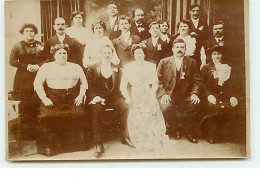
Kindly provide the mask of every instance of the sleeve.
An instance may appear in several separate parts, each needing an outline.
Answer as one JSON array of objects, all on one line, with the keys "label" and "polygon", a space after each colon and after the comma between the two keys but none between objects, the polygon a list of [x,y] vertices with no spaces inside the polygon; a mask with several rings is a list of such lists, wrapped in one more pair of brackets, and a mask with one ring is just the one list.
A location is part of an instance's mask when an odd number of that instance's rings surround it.
[{"label": "sleeve", "polygon": [[203,87],[202,91],[205,93],[202,93],[206,96],[204,97],[208,97],[209,95],[213,95],[209,89],[208,90],[207,79],[208,76],[207,71],[207,67],[205,66],[203,66],[201,72],[202,84],[202,89]]},{"label": "sleeve", "polygon": [[41,100],[45,99],[46,98],[46,94],[44,90],[44,85],[43,87],[45,80],[46,82],[46,78],[47,72],[46,73],[47,67],[47,66],[45,63],[38,71],[34,81],[34,89],[38,95]]},{"label": "sleeve", "polygon": [[80,95],[85,95],[87,88],[88,90],[88,85],[86,77],[83,70],[80,66],[76,65],[78,66],[77,70],[79,75],[80,83],[81,81],[80,90]]},{"label": "sleeve", "polygon": [[10,65],[17,68],[25,70],[27,70],[27,66],[29,65],[21,62],[19,62],[19,44],[15,44],[11,51],[10,55],[9,60]]},{"label": "sleeve", "polygon": [[157,68],[158,84],[157,97],[159,98],[163,96],[163,95],[167,93],[164,87],[163,82],[164,65],[164,61],[162,59],[159,63],[158,67]]},{"label": "sleeve", "polygon": [[190,95],[194,94],[198,95],[200,94],[201,84],[201,77],[200,75],[198,65],[197,67],[196,62],[197,61],[193,60],[193,64],[192,68],[193,74],[193,85],[192,90],[190,94]]},{"label": "sleeve", "polygon": [[83,59],[83,65],[89,65],[87,66],[91,65],[90,62],[90,58],[91,52],[89,44],[87,43],[84,50]]},{"label": "sleeve", "polygon": [[77,59],[75,60],[76,62],[77,63],[81,66],[83,66],[83,61],[82,63],[83,59],[83,54],[81,45],[75,38],[74,43],[74,57]]},{"label": "sleeve", "polygon": [[96,85],[95,80],[94,76],[95,78],[94,67],[92,66],[88,68],[86,73],[86,77],[88,82],[88,97],[89,95],[90,99],[92,99],[96,96],[98,96],[98,94],[96,90]]},{"label": "sleeve", "polygon": [[120,90],[124,98],[126,99],[130,97],[128,93],[127,86],[129,82],[127,78],[127,68],[125,67],[122,72],[123,72],[122,75],[120,86]]}]

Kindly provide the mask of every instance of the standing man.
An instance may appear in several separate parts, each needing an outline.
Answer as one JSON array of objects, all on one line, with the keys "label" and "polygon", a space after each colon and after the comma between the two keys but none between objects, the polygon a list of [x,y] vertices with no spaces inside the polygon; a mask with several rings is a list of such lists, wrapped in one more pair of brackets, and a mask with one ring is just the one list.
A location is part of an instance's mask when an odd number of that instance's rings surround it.
[{"label": "standing man", "polygon": [[202,12],[202,8],[197,4],[193,4],[195,5],[192,5],[189,12],[190,16],[190,19],[192,23],[191,32],[191,34],[196,34],[201,41],[202,42],[209,38],[209,30],[208,25],[201,17]]},{"label": "standing man", "polygon": [[82,62],[83,54],[81,45],[76,39],[72,38],[65,34],[66,25],[64,19],[60,17],[59,17],[55,19],[55,25],[54,23],[53,28],[56,32],[56,35],[52,37],[45,42],[43,53],[44,53],[47,59],[47,61],[53,61],[54,59],[50,52],[52,47],[53,47],[58,44],[66,44],[69,46],[68,57],[68,61],[74,63],[76,63],[82,66],[83,65]]},{"label": "standing man", "polygon": [[146,53],[145,60],[156,64],[157,67],[159,63],[163,56],[163,52],[164,52],[166,48],[164,43],[160,37],[160,32],[159,23],[157,22],[152,22],[149,27],[149,33],[151,34],[151,38],[145,40],[144,42],[146,46],[145,53]]},{"label": "standing man", "polygon": [[119,28],[121,31],[122,32],[120,36],[112,41],[117,54],[120,60],[120,66],[122,67],[126,64],[134,60],[133,54],[131,50],[133,44],[136,44],[140,42],[140,38],[137,36],[132,34],[130,31],[131,26],[129,17],[125,15],[121,15],[119,18]]},{"label": "standing man", "polygon": [[[218,21],[213,24],[213,29],[212,27],[213,32],[212,36],[204,42],[204,45],[206,49],[208,49],[214,46],[223,46],[227,54],[228,53],[225,58],[228,62],[229,64],[231,60],[234,56],[234,53],[233,48],[235,44],[232,43],[232,46],[231,43],[232,42],[229,36],[225,34],[224,23],[223,21]],[[209,62],[211,61],[206,61]]]},{"label": "standing man", "polygon": [[116,2],[110,2],[107,7],[107,11],[108,15],[104,21],[106,25],[106,30],[104,34],[106,36],[107,36],[112,40],[116,38],[120,35],[121,31],[120,33],[118,22],[119,24],[118,17],[118,7]]},{"label": "standing man", "polygon": [[144,17],[144,12],[143,10],[138,8],[139,9],[134,10],[132,14],[132,16],[134,20],[131,25],[131,33],[140,37],[141,41],[147,39],[151,36],[148,30],[149,30],[149,27],[147,23],[145,22]]},{"label": "standing man", "polygon": [[201,84],[201,80],[199,74],[199,69],[197,65],[195,60],[184,56],[185,55],[186,45],[183,39],[176,39],[173,43],[172,48],[173,56],[165,58],[161,60],[157,69],[158,78],[159,82],[159,87],[157,91],[157,96],[160,103],[166,124],[167,134],[169,135],[173,135],[176,139],[180,139],[182,135],[185,135],[190,142],[194,143],[198,143],[199,125],[199,110],[200,102],[199,95]]},{"label": "standing man", "polygon": [[174,36],[168,33],[169,27],[169,25],[167,21],[165,20],[161,20],[159,21],[160,33],[160,37],[163,42],[164,42],[165,46],[165,51],[163,53],[162,59],[163,58],[167,57],[172,56],[172,45],[174,38]]},{"label": "standing man", "polygon": [[109,45],[105,45],[101,47],[101,64],[98,64],[90,66],[87,71],[87,78],[89,85],[88,96],[92,102],[89,103],[93,114],[92,117],[92,126],[94,137],[95,151],[94,156],[97,158],[101,157],[104,152],[103,140],[102,135],[102,123],[105,118],[104,113],[106,108],[113,108],[119,114],[121,123],[120,122],[121,138],[121,143],[129,146],[130,147],[134,147],[130,141],[127,126],[127,119],[129,111],[129,107],[124,100],[120,90],[121,70],[119,67],[115,66],[111,63],[112,59],[113,52],[113,48]]}]

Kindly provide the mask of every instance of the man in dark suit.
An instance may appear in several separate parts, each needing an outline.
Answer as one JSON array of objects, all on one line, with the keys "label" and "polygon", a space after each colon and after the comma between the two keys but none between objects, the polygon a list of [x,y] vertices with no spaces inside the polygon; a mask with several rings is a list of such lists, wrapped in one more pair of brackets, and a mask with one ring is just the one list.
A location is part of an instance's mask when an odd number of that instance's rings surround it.
[{"label": "man in dark suit", "polygon": [[[218,21],[213,24],[212,33],[213,31],[213,33],[211,37],[204,42],[204,46],[207,50],[208,49],[214,46],[220,46],[224,47],[225,51],[229,54],[226,54],[225,58],[228,63],[231,63],[228,61],[232,61],[229,59],[232,59],[234,55],[233,49],[234,45],[233,45],[231,40],[229,36],[227,35],[225,35],[224,24],[224,22],[222,21]],[[207,60],[208,63],[212,62],[208,60]]]},{"label": "man in dark suit", "polygon": [[112,40],[116,38],[120,35],[121,31],[120,33],[118,22],[119,24],[118,17],[118,7],[116,2],[110,2],[107,7],[107,11],[108,15],[105,19],[102,20],[105,22],[106,26],[106,31],[104,33],[105,36],[107,36]]},{"label": "man in dark suit", "polygon": [[113,53],[113,49],[110,45],[105,45],[101,47],[101,64],[97,64],[89,67],[87,71],[87,78],[89,86],[88,92],[88,96],[91,101],[89,104],[93,114],[92,117],[92,126],[94,138],[94,143],[96,147],[94,155],[97,158],[101,157],[102,153],[104,153],[104,150],[102,134],[102,123],[104,119],[106,119],[104,115],[105,109],[110,108],[114,109],[119,115],[121,123],[120,122],[121,138],[121,143],[129,146],[130,147],[134,147],[131,142],[129,138],[127,126],[127,120],[129,108],[122,96],[120,89],[121,71],[119,67],[112,64],[111,61]]},{"label": "man in dark suit", "polygon": [[82,66],[82,61],[83,55],[82,48],[80,44],[76,39],[72,38],[71,38],[67,35],[65,33],[66,26],[65,21],[63,18],[60,17],[55,19],[55,23],[53,26],[54,30],[56,31],[56,35],[47,40],[45,43],[43,52],[46,57],[46,61],[54,61],[54,59],[50,52],[52,47],[53,47],[58,44],[66,44],[69,46],[68,57],[68,61],[71,62],[76,63]]},{"label": "man in dark suit", "polygon": [[202,12],[202,8],[197,4],[193,4],[195,5],[192,5],[189,12],[190,16],[190,19],[192,23],[191,32],[191,34],[196,34],[201,41],[202,42],[209,38],[209,28],[207,22],[204,21],[201,17]]},{"label": "man in dark suit", "polygon": [[113,44],[118,56],[120,60],[120,66],[122,67],[126,64],[134,60],[133,54],[131,50],[133,44],[136,44],[140,42],[140,38],[138,36],[131,34],[130,29],[131,26],[129,17],[125,15],[121,15],[119,18],[119,27],[122,32],[120,36],[117,38],[113,40]]},{"label": "man in dark suit", "polygon": [[132,16],[134,20],[131,24],[131,30],[130,28],[131,33],[140,37],[141,41],[147,39],[151,36],[148,30],[149,30],[149,27],[147,23],[145,22],[144,17],[144,12],[143,10],[138,8],[139,9],[134,10],[132,14]]},{"label": "man in dark suit", "polygon": [[159,63],[163,56],[164,50],[166,50],[166,45],[162,40],[160,37],[160,32],[159,23],[157,22],[152,22],[149,27],[149,31],[151,35],[151,38],[144,40],[145,46],[146,44],[145,53],[145,60],[156,64],[157,67]]},{"label": "man in dark suit", "polygon": [[199,95],[201,84],[201,79],[199,75],[199,69],[196,64],[196,61],[187,57],[184,57],[186,46],[184,40],[180,39],[176,39],[173,43],[172,48],[173,56],[162,59],[159,64],[157,70],[158,77],[159,83],[159,87],[157,91],[157,96],[160,103],[166,124],[167,130],[167,135],[173,135],[176,139],[180,139],[183,133],[185,134],[189,141],[193,143],[198,143],[199,125],[199,120],[198,118],[200,102]]},{"label": "man in dark suit", "polygon": [[165,20],[161,20],[159,21],[160,31],[160,37],[162,41],[163,41],[165,45],[165,49],[163,53],[162,58],[163,58],[167,57],[172,56],[172,45],[174,38],[174,36],[168,33],[169,27],[169,25],[167,21]]}]

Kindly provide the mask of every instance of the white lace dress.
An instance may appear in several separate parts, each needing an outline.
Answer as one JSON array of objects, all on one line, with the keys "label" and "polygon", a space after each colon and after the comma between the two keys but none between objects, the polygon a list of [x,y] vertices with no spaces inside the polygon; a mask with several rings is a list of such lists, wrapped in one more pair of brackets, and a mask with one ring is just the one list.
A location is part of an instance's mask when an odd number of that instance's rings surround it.
[{"label": "white lace dress", "polygon": [[[125,98],[131,97],[133,101],[129,112],[128,121],[128,127],[130,139],[137,150],[146,151],[157,149],[161,149],[164,145],[164,143],[167,143],[169,139],[165,133],[166,129],[165,126],[165,122],[158,102],[156,98],[156,91],[158,87],[158,81],[156,69],[156,65],[152,63],[144,61],[140,62],[135,61],[126,65],[123,70],[123,74],[120,88],[122,93]],[[131,85],[130,94],[127,88],[128,83]]]}]

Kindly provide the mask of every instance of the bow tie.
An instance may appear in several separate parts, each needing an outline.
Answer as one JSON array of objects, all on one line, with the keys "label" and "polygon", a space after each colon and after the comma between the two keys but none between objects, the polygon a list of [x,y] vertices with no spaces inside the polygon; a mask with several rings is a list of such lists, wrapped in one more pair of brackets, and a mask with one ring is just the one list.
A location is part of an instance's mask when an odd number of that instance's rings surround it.
[{"label": "bow tie", "polygon": [[144,24],[141,23],[137,24],[137,27],[142,27],[142,25]]}]

